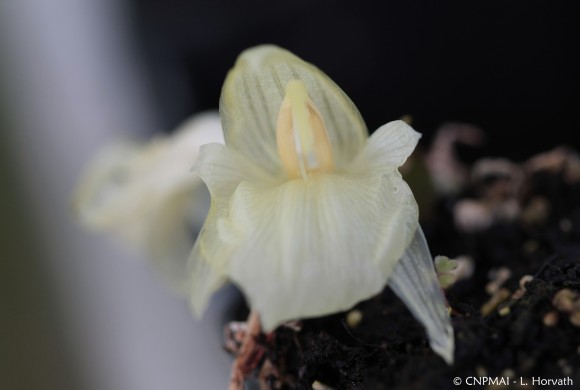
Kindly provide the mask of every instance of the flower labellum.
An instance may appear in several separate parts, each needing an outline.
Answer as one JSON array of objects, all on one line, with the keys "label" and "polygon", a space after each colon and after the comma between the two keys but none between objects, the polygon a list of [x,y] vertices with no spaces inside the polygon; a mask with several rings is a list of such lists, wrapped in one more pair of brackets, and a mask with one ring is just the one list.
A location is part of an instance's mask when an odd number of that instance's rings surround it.
[{"label": "flower labellum", "polygon": [[369,138],[366,127],[357,109],[344,92],[319,70],[287,51],[272,45],[263,45],[243,52],[225,80],[219,105],[226,145],[212,144],[203,146],[194,168],[208,186],[212,200],[212,207],[190,257],[192,307],[200,315],[213,292],[229,279],[241,288],[253,310],[259,313],[263,327],[268,330],[288,320],[320,316],[350,309],[354,305],[377,294],[388,284],[426,328],[432,348],[449,363],[453,362],[454,340],[448,312],[427,245],[418,223],[418,208],[412,193],[398,170],[416,146],[420,135],[402,121],[391,122],[379,128]]}]

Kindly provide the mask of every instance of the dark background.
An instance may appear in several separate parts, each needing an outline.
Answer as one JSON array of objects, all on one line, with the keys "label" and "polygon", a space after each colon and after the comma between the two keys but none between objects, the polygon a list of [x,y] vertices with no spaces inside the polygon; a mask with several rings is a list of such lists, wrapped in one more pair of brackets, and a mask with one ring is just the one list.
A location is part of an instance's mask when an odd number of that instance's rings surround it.
[{"label": "dark background", "polygon": [[413,126],[425,135],[427,144],[437,127],[447,121],[469,122],[483,128],[487,134],[486,147],[467,151],[471,156],[499,155],[519,160],[557,145],[567,144],[580,149],[578,105],[579,99],[579,4],[575,1],[535,2],[525,1],[485,2],[374,2],[368,1],[346,2],[325,0],[284,2],[251,1],[188,1],[134,0],[135,36],[161,111],[164,128],[172,128],[190,113],[217,107],[222,81],[238,54],[246,48],[260,43],[274,43],[286,48],[322,69],[342,87],[357,105],[371,132],[382,124],[410,113],[414,119]]},{"label": "dark background", "polygon": [[[69,167],[68,161],[82,162],[89,143],[102,144],[94,128],[101,126],[112,135],[126,130],[147,134],[155,128],[170,130],[193,113],[217,108],[221,84],[240,51],[257,44],[272,43],[285,47],[323,70],[345,90],[359,108],[370,130],[408,113],[414,117],[413,125],[429,143],[439,125],[448,121],[464,121],[483,127],[488,137],[483,149],[462,148],[462,157],[471,161],[485,155],[501,155],[517,161],[560,144],[569,144],[580,150],[578,105],[579,99],[580,4],[576,1],[424,2],[305,0],[286,2],[247,0],[114,0],[89,2],[29,0],[0,3],[0,31],[17,32],[4,48],[6,33],[0,34],[0,260],[3,291],[0,295],[0,387],[18,390],[41,389],[101,389],[100,384],[142,380],[128,360],[118,367],[101,353],[121,339],[118,346],[129,350],[120,357],[132,356],[148,347],[152,356],[163,343],[130,344],[159,329],[159,338],[169,337],[157,323],[143,323],[144,332],[125,333],[128,315],[117,319],[117,309],[142,301],[141,293],[156,298],[137,311],[140,319],[176,311],[159,309],[171,300],[155,289],[163,287],[152,277],[147,280],[141,266],[119,258],[89,267],[98,256],[88,253],[74,259],[80,248],[99,248],[87,233],[81,235],[67,204],[81,167]],[[127,85],[141,84],[142,74],[136,69],[136,80],[115,88],[133,63],[133,45],[124,43],[127,23],[149,86],[139,89],[148,104],[150,89],[155,94],[150,118],[143,114],[147,103],[115,100],[115,93]],[[158,359],[186,355],[191,340],[185,339],[158,354]],[[172,364],[179,379],[188,378],[189,367],[183,361]],[[127,58],[107,58],[116,53],[116,39],[128,51]],[[106,58],[98,67],[86,66],[99,53]],[[78,40],[61,38],[72,30],[85,34]],[[60,76],[72,69],[82,70],[70,75],[71,83],[62,83]],[[110,276],[111,280],[94,279],[93,269]],[[81,349],[99,343],[105,346],[85,354]],[[95,372],[113,376],[93,383]],[[97,313],[113,313],[93,322]],[[87,356],[103,359],[87,365]],[[191,318],[187,314],[160,320]],[[98,47],[82,46],[85,42],[102,44]],[[64,104],[79,100],[74,109]],[[92,6],[99,11],[91,20]],[[137,113],[140,120],[126,119]],[[67,270],[56,278],[56,270]],[[62,99],[63,104],[47,104]],[[110,21],[104,16],[111,9]]]}]

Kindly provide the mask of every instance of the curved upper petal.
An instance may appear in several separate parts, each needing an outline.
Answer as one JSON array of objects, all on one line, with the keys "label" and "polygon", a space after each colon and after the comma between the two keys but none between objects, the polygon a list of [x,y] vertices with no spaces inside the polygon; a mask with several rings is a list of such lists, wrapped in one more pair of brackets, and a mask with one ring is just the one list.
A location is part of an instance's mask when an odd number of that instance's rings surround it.
[{"label": "curved upper petal", "polygon": [[[226,237],[234,249],[226,268],[227,272],[245,293],[252,307],[260,313],[264,327],[269,329],[289,319],[319,316],[347,309],[360,301],[380,292],[386,283],[388,275],[412,238],[415,230],[400,227],[417,225],[417,209],[414,200],[393,195],[396,188],[405,183],[395,175],[385,175],[379,172],[360,176],[324,175],[305,181],[295,180],[267,189],[245,182],[240,184],[232,197],[229,216],[218,222],[218,235]],[[399,231],[404,232],[395,239],[385,239],[384,235]]]},{"label": "curved upper petal", "polygon": [[310,96],[326,124],[336,163],[339,169],[345,166],[355,157],[363,146],[368,135],[365,125],[356,107],[343,91],[327,76],[316,67],[304,61],[287,51],[272,45],[262,45],[247,50],[239,56],[234,67],[229,73],[225,81],[220,101],[220,110],[226,143],[245,155],[253,159],[270,172],[278,173],[283,172],[276,144],[276,122],[285,92],[285,86],[290,80],[298,79],[303,81]]},{"label": "curved upper petal", "polygon": [[354,172],[358,171],[377,170],[391,170],[400,167],[412,153],[422,135],[413,129],[403,121],[398,120],[387,123],[378,129],[370,136],[366,145],[349,169]]}]

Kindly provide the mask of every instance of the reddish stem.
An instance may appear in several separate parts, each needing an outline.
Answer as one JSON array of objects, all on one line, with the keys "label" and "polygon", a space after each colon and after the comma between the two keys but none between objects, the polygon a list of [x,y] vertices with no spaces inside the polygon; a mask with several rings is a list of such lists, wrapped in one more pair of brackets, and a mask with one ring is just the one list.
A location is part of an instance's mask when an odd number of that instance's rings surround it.
[{"label": "reddish stem", "polygon": [[243,390],[244,380],[249,373],[257,367],[257,364],[264,354],[264,349],[257,343],[257,339],[261,332],[261,328],[259,314],[255,311],[251,311],[247,321],[247,330],[241,345],[238,356],[235,359],[232,365],[229,388],[229,390]]}]

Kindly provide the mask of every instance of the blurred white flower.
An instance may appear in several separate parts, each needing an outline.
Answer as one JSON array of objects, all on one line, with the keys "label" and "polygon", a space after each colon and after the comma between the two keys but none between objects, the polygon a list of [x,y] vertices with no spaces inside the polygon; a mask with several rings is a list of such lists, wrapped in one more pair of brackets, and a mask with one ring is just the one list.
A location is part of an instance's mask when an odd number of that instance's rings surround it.
[{"label": "blurred white flower", "polygon": [[78,217],[82,224],[92,229],[105,232],[118,238],[148,255],[176,287],[183,289],[187,280],[185,271],[186,261],[194,241],[209,208],[209,193],[197,174],[190,172],[201,145],[211,142],[224,142],[218,112],[209,112],[191,117],[169,136],[156,136],[148,142],[119,142],[100,151],[84,172],[74,196],[73,205]]},{"label": "blurred white flower", "polygon": [[348,309],[357,303],[379,293],[387,282],[427,329],[431,345],[449,364],[453,359],[453,331],[430,253],[418,224],[418,208],[412,193],[397,170],[416,147],[420,135],[402,121],[391,122],[378,129],[370,138],[358,110],[346,95],[321,71],[290,53],[274,46],[260,46],[243,52],[226,78],[220,104],[226,145],[213,144],[202,147],[195,169],[206,183],[211,193],[212,205],[207,219],[195,245],[190,260],[192,275],[192,305],[198,314],[203,311],[211,294],[229,277],[243,290],[253,310],[260,314],[263,326],[268,330],[290,319],[318,316]]}]

